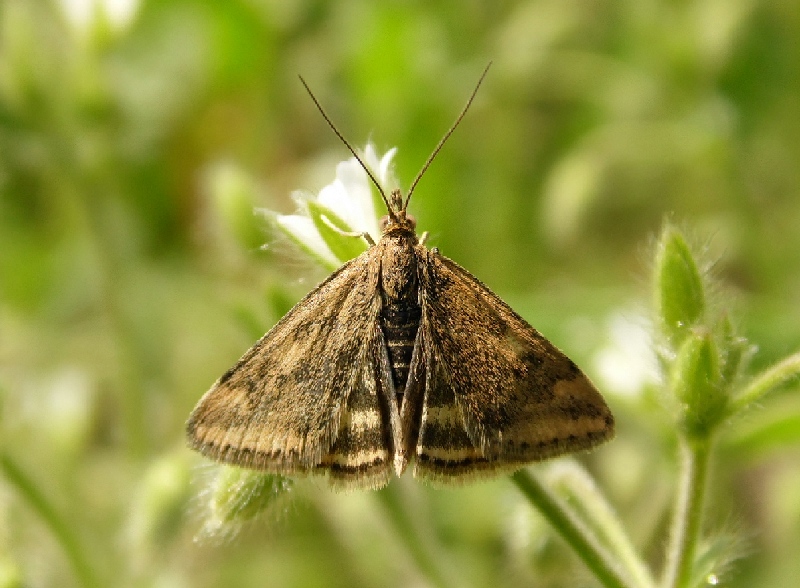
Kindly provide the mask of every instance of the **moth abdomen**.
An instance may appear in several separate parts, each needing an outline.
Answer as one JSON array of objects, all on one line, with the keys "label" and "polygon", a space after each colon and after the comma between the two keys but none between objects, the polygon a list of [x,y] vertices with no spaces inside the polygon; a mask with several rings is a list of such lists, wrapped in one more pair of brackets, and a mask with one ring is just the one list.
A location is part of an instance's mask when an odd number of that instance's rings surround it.
[{"label": "moth abdomen", "polygon": [[380,316],[381,325],[386,343],[398,405],[400,406],[408,377],[412,355],[421,318],[421,308],[415,301],[404,300],[392,303],[384,301]]}]

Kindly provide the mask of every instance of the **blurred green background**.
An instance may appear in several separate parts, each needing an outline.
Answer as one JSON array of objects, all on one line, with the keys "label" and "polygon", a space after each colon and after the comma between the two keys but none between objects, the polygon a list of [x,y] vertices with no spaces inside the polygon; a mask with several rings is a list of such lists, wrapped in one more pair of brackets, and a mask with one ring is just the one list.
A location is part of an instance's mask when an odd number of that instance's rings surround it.
[{"label": "blurred green background", "polygon": [[[590,586],[583,567],[504,479],[442,491],[403,478],[382,493],[334,494],[320,483],[300,484],[294,498],[233,538],[223,530],[197,543],[210,474],[202,459],[184,448],[183,424],[194,404],[215,379],[324,275],[251,213],[253,205],[291,214],[293,189],[315,192],[334,178],[335,164],[349,155],[323,122],[296,77],[302,74],[343,133],[357,146],[371,138],[382,152],[397,145],[396,175],[406,187],[463,105],[485,64],[495,63],[471,110],[416,190],[411,211],[439,249],[474,273],[577,361],[602,389],[618,419],[618,439],[582,460],[596,476],[640,550],[658,568],[676,476],[671,418],[661,408],[645,355],[651,243],[665,217],[686,228],[722,282],[717,301],[759,348],[753,365],[765,366],[798,349],[800,318],[800,4],[793,0],[627,0],[314,2],[274,0],[1,0],[0,5],[0,459],[0,586],[425,586],[428,581],[397,537],[385,504],[398,503],[417,523],[421,544],[456,586]],[[720,438],[709,498],[709,527],[737,537],[743,557],[723,579],[727,586],[791,586],[800,578],[800,406],[796,385],[775,396]]]}]

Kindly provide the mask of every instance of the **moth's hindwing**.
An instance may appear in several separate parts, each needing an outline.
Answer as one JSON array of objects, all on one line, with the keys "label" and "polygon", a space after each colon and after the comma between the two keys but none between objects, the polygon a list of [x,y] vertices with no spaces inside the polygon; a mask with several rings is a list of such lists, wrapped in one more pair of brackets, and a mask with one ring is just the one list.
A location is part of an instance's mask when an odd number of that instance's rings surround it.
[{"label": "moth's hindwing", "polygon": [[425,390],[419,434],[417,441],[415,475],[438,482],[459,482],[467,478],[517,469],[526,463],[590,448],[612,437],[614,432],[613,417],[600,394],[584,374],[564,355],[478,280],[451,260],[420,246],[417,250],[420,263],[420,281],[422,316],[418,338],[425,364]]},{"label": "moth's hindwing", "polygon": [[380,406],[373,355],[380,344],[378,322],[380,307],[378,284],[379,259],[375,247],[343,266],[301,301],[240,359],[238,363],[219,379],[200,401],[187,422],[187,433],[190,445],[205,455],[221,462],[282,474],[297,474],[327,471],[342,484],[358,487],[373,487],[385,483],[391,469],[390,429]]}]

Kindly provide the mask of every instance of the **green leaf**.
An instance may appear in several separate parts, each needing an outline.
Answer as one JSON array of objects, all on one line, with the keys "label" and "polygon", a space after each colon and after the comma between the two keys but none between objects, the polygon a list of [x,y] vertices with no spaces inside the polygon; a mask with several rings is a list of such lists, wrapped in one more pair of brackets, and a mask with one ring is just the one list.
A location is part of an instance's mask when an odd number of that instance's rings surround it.
[{"label": "green leaf", "polygon": [[353,259],[365,251],[368,246],[363,238],[344,234],[354,232],[352,228],[335,213],[314,199],[307,200],[309,214],[317,230],[334,255],[343,262]]}]

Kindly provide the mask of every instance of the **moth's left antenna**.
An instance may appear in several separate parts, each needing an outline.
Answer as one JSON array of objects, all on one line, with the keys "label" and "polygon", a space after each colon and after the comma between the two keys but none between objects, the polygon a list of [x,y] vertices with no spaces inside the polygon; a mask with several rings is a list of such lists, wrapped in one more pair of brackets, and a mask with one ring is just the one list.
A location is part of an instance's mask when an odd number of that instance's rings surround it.
[{"label": "moth's left antenna", "polygon": [[340,132],[328,116],[302,76],[298,76],[301,82],[325,120],[336,135],[354,156],[378,190],[387,208],[389,216],[395,221],[397,221],[396,215],[389,202],[381,186],[370,170],[355,150]]}]

